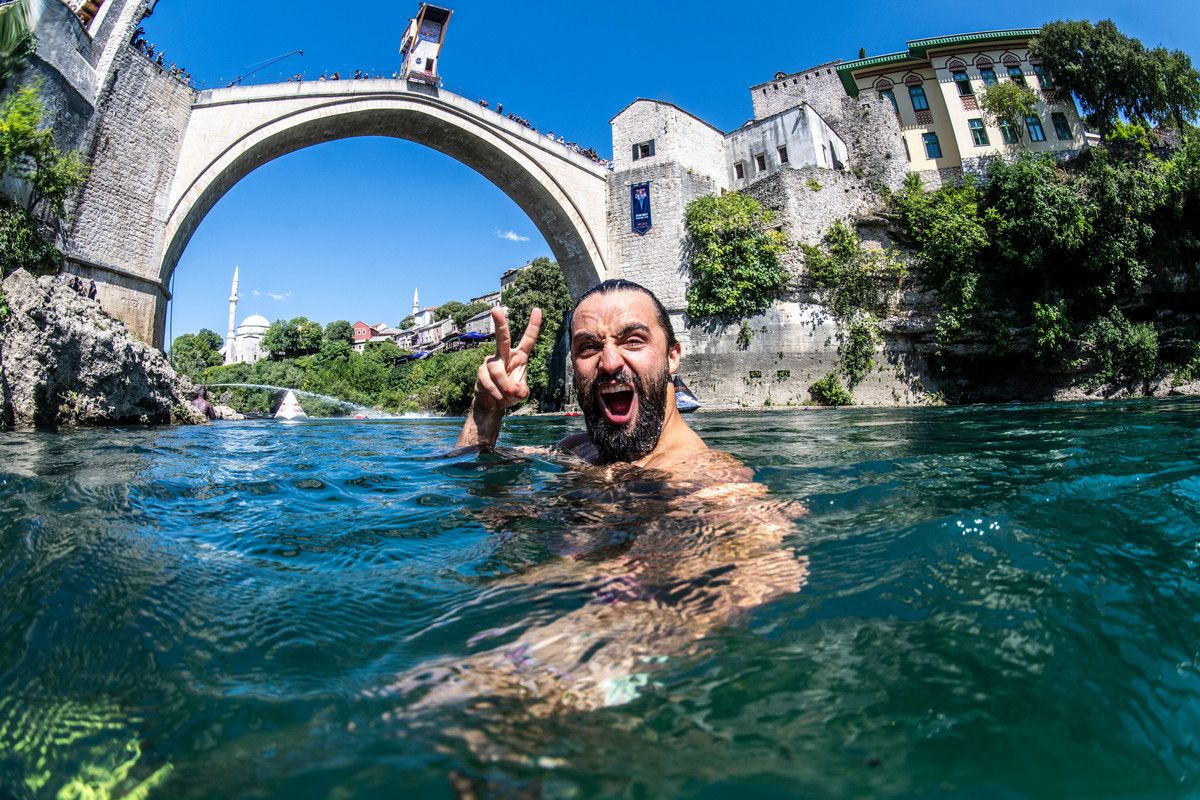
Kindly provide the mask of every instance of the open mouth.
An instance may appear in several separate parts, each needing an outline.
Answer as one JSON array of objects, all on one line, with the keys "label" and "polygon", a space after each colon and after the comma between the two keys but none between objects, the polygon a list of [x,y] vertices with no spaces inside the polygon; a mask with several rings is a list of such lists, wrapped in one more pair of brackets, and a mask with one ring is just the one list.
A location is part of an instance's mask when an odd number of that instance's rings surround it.
[{"label": "open mouth", "polygon": [[599,394],[600,404],[608,421],[615,425],[624,425],[633,417],[636,401],[636,394],[632,387],[616,383],[601,387]]}]

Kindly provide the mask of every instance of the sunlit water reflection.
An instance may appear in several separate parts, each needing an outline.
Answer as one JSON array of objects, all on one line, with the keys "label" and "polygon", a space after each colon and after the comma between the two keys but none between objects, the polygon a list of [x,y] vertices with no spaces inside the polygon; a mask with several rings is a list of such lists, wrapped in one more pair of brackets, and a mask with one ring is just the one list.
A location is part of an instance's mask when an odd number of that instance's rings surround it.
[{"label": "sunlit water reflection", "polygon": [[[749,463],[770,494],[738,501],[742,522],[648,476],[619,489],[557,457],[516,453],[444,458],[459,421],[229,423],[198,428],[0,434],[0,797],[267,797],[517,795],[560,797],[1181,796],[1200,792],[1200,468],[1195,400],[1122,404],[701,415],[689,419],[708,441]],[[511,419],[505,445],[544,444],[578,428],[577,419]],[[550,662],[569,657],[597,665],[595,704],[585,678],[521,672],[530,653]],[[724,552],[728,542],[755,535],[765,518],[787,521],[775,545]],[[549,650],[520,649],[532,632],[559,630],[563,620],[585,620]],[[471,679],[490,658],[515,669],[517,688]],[[611,682],[601,666],[628,661],[630,680]],[[755,579],[742,585],[719,566],[724,558]],[[567,702],[539,703],[539,694],[567,691]],[[593,652],[577,643],[584,635],[604,640]],[[720,602],[774,586],[745,602]],[[680,563],[700,566],[681,580]]]}]

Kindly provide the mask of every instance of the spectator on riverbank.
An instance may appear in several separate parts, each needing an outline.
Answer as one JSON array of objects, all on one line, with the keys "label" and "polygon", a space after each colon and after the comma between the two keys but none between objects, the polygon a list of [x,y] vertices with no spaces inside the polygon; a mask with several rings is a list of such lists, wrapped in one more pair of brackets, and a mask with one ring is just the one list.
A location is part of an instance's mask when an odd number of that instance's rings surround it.
[{"label": "spectator on riverbank", "polygon": [[87,294],[90,300],[96,300],[98,291],[95,281],[91,279]]}]

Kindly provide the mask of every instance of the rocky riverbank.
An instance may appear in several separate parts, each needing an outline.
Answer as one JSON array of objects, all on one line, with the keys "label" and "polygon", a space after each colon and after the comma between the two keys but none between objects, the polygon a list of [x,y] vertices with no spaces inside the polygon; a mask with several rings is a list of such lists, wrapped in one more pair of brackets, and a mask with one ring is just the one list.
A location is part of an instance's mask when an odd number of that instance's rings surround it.
[{"label": "rocky riverbank", "polygon": [[134,338],[123,324],[104,313],[98,303],[76,293],[67,285],[65,276],[36,278],[20,269],[2,282],[9,309],[8,317],[0,321],[0,428],[143,423],[203,423],[206,419],[189,403],[195,392],[189,381],[178,376],[160,351]]}]

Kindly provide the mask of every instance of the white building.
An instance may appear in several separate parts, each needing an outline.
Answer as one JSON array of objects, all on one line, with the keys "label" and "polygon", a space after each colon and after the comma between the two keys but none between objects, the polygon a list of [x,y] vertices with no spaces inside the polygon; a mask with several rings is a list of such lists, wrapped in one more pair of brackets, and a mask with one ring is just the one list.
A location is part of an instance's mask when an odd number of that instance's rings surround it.
[{"label": "white building", "polygon": [[261,346],[261,341],[271,323],[266,318],[260,315],[250,315],[237,328],[232,344],[232,350],[228,344],[220,350],[226,364],[239,363],[254,363],[267,355]]}]

